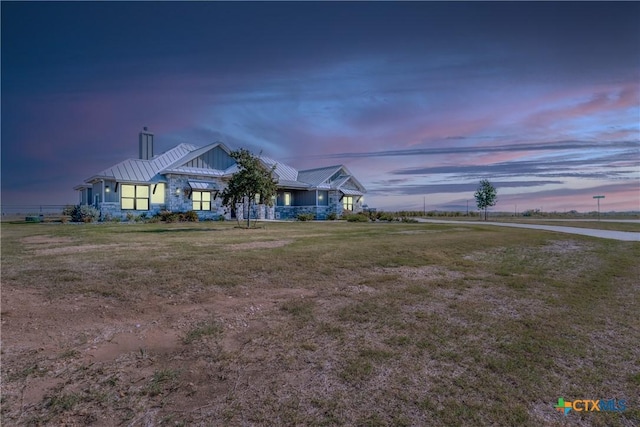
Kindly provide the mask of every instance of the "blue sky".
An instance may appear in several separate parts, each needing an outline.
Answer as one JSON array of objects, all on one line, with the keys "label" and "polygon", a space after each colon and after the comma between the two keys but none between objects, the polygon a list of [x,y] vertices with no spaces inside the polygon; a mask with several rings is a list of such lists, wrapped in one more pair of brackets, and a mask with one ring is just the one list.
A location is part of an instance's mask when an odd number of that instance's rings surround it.
[{"label": "blue sky", "polygon": [[173,3],[169,2],[48,3],[3,2],[2,13],[2,204],[66,204],[78,200],[72,188],[99,170],[137,154],[137,133],[146,125],[156,134],[156,151],[163,151],[182,141],[202,145],[219,140],[234,148],[244,147],[304,168],[344,163],[368,189],[365,203],[383,209],[422,209],[424,199],[428,209],[464,209],[480,179],[489,178],[499,190],[498,210],[595,210],[594,194],[605,194],[602,210],[640,210],[640,2],[330,2]]}]

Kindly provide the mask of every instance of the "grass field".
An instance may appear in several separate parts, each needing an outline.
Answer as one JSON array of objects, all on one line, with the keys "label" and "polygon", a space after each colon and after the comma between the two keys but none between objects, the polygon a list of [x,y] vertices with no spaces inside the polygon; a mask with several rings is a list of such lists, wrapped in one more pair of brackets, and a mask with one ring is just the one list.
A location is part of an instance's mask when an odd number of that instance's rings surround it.
[{"label": "grass field", "polygon": [[[528,426],[631,426],[640,424],[640,244],[537,231],[486,226],[387,223],[269,223],[257,230],[234,229],[235,224],[206,222],[194,224],[2,224],[2,425],[259,425],[466,426],[475,425]],[[625,412],[570,412],[566,417],[552,407],[559,399],[627,399]]]},{"label": "grass field", "polygon": [[591,221],[585,221],[565,220],[559,221],[539,219],[531,219],[515,218],[511,219],[505,218],[501,218],[496,221],[503,222],[511,222],[529,224],[535,224],[560,226],[584,228],[619,231],[640,232],[640,222],[617,222],[599,221],[595,220]]}]

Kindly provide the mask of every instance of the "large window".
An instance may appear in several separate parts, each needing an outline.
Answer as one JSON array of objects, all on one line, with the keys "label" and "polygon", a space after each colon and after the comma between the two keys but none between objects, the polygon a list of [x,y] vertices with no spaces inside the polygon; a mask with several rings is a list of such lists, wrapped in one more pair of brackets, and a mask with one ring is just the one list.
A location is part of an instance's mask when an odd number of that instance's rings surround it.
[{"label": "large window", "polygon": [[209,192],[197,191],[193,191],[192,196],[193,206],[193,210],[198,211],[207,211],[211,210],[211,193]]},{"label": "large window", "polygon": [[343,201],[343,209],[353,211],[353,197],[351,196],[343,196],[342,203]]},{"label": "large window", "polygon": [[165,202],[165,184],[163,183],[159,183],[152,186],[151,203],[154,204],[164,204]]},{"label": "large window", "polygon": [[121,209],[126,210],[149,210],[149,186],[143,185],[127,185],[123,184],[121,187]]}]

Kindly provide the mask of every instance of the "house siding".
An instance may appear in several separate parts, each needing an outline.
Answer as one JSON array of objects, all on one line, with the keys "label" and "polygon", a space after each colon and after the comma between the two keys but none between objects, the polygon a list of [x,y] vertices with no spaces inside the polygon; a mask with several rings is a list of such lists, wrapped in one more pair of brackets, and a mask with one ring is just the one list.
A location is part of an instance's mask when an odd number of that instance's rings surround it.
[{"label": "house siding", "polygon": [[224,150],[217,146],[215,149],[209,151],[186,163],[185,166],[190,167],[224,170],[233,165],[235,162]]}]

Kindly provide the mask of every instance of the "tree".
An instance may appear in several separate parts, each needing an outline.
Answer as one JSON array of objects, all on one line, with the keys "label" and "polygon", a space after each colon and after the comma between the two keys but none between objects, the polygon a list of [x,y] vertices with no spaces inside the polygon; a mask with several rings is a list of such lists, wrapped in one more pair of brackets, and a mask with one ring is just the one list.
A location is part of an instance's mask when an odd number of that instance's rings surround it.
[{"label": "tree", "polygon": [[229,154],[236,162],[239,170],[231,178],[227,186],[221,194],[222,198],[223,204],[231,208],[235,208],[239,203],[246,203],[247,209],[247,228],[250,228],[250,216],[252,204],[258,195],[263,203],[269,206],[273,204],[273,198],[276,194],[277,188],[277,184],[272,175],[276,167],[269,169],[263,165],[259,158],[253,155],[246,149],[235,150]]},{"label": "tree", "polygon": [[497,201],[497,192],[495,187],[491,184],[489,180],[485,179],[480,181],[479,186],[474,195],[478,209],[484,210],[484,220],[487,221],[487,208],[496,205]]}]

